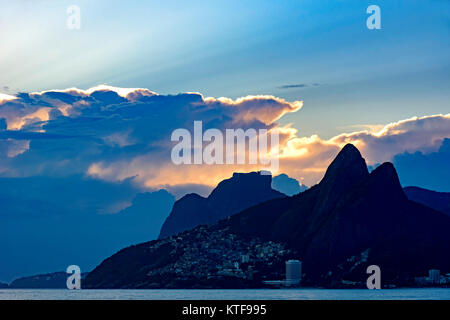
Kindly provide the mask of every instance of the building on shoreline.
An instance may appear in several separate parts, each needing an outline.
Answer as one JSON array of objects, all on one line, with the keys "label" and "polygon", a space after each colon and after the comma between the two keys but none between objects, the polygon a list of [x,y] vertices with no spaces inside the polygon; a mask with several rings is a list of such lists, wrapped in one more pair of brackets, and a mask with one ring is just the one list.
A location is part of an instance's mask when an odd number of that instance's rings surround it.
[{"label": "building on shoreline", "polygon": [[276,286],[285,286],[287,287],[296,286],[300,285],[302,276],[302,262],[298,260],[291,260],[293,259],[286,261],[286,278],[283,280],[274,280],[264,281],[265,284]]},{"label": "building on shoreline", "polygon": [[298,260],[289,260],[287,261],[286,262],[286,279],[285,281],[287,286],[295,285],[299,285],[301,281],[302,273],[302,263]]},{"label": "building on shoreline", "polygon": [[415,277],[414,280],[415,284],[419,285],[420,286],[432,286],[449,285],[450,283],[450,274],[442,275],[440,274],[440,270],[435,269],[431,269],[428,273],[428,277]]}]

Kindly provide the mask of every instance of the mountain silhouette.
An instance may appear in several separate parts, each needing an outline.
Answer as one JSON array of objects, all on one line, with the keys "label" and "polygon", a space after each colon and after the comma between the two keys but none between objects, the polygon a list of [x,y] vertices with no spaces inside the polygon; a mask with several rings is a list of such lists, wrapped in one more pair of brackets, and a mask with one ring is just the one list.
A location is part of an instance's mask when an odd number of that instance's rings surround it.
[{"label": "mountain silhouette", "polygon": [[233,232],[288,242],[294,247],[305,264],[304,270],[316,281],[348,258],[360,255],[368,250],[368,260],[383,266],[390,275],[407,272],[424,272],[429,268],[438,267],[446,270],[450,270],[450,257],[442,253],[450,251],[450,218],[444,214],[433,209],[409,200],[402,189],[394,166],[390,163],[384,163],[369,174],[364,160],[357,149],[351,145],[346,145],[329,167],[322,181],[317,185],[294,197],[272,201],[266,204],[251,208],[233,217],[224,223],[232,227]]},{"label": "mountain silhouette", "polygon": [[439,192],[413,186],[403,188],[408,199],[427,206],[450,215],[450,192]]},{"label": "mountain silhouette", "polygon": [[161,229],[159,238],[164,238],[195,227],[204,224],[212,224],[224,218],[237,213],[254,205],[271,199],[285,197],[285,195],[271,188],[272,179],[271,175],[263,175],[259,172],[251,172],[249,173],[234,173],[232,178],[221,181],[206,199],[195,193],[188,194],[176,201],[170,214],[165,221]]},{"label": "mountain silhouette", "polygon": [[[67,289],[67,285],[66,282],[69,275],[63,271],[59,271],[61,272],[56,272],[23,277],[16,279],[9,284],[8,288],[11,289]],[[88,273],[83,272],[85,273],[81,273],[81,282],[85,278]]]},{"label": "mountain silhouette", "polygon": [[[354,145],[346,145],[329,166],[321,182],[296,196],[273,199],[256,205],[209,226],[201,226],[178,235],[178,237],[150,242],[124,249],[106,260],[86,277],[87,287],[97,288],[120,287],[229,287],[230,283],[217,270],[217,265],[224,264],[245,253],[265,246],[267,250],[251,256],[251,277],[244,276],[232,284],[237,287],[259,286],[257,281],[264,279],[264,275],[283,274],[280,261],[294,257],[303,261],[304,284],[314,286],[341,286],[343,280],[354,281],[365,287],[366,270],[369,265],[378,265],[381,269],[383,282],[401,285],[412,285],[414,277],[426,274],[429,269],[437,268],[446,273],[450,271],[450,217],[443,213],[408,199],[400,184],[395,168],[391,163],[384,163],[369,174],[365,161]],[[282,250],[270,249],[277,245],[287,247]],[[212,252],[207,248],[218,243]],[[272,253],[261,262],[267,251]]]}]

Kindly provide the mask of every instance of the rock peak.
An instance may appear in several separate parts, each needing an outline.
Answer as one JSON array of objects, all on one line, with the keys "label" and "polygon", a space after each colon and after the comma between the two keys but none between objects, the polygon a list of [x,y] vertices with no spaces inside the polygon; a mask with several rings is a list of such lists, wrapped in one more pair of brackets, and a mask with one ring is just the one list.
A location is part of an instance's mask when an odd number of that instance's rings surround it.
[{"label": "rock peak", "polygon": [[323,179],[322,178],[321,184],[328,184],[334,180],[345,180],[352,185],[355,182],[359,182],[363,179],[368,176],[368,170],[364,159],[361,155],[359,151],[355,146],[351,144],[345,145],[332,162],[328,168]]},{"label": "rock peak", "polygon": [[317,205],[317,211],[325,211],[333,207],[341,196],[345,194],[354,187],[359,184],[367,178],[369,174],[366,164],[359,151],[353,144],[347,144],[338,154],[327,169],[324,177],[319,184],[320,188],[319,196],[321,200]]},{"label": "rock peak", "polygon": [[393,164],[389,162],[385,162],[372,171],[370,175],[371,184],[373,184],[375,189],[384,191],[387,195],[394,196],[406,199],[406,196],[401,185],[395,168]]},{"label": "rock peak", "polygon": [[250,189],[259,190],[271,190],[272,175],[264,175],[259,172],[239,173],[235,172],[231,178],[221,181],[215,189],[211,193],[210,197],[214,197],[218,192],[222,192],[228,188],[232,188],[235,190],[229,190],[229,192],[236,192],[236,188],[244,190]]},{"label": "rock peak", "polygon": [[344,161],[351,161],[357,159],[361,159],[362,157],[360,151],[352,144],[348,143],[342,148],[331,165],[335,162]]},{"label": "rock peak", "polygon": [[166,220],[161,230],[159,238],[164,238],[195,227],[202,224],[212,224],[224,218],[237,213],[254,205],[276,198],[284,197],[285,195],[271,188],[272,175],[264,175],[259,172],[251,172],[249,173],[234,173],[232,177],[223,181],[218,184],[206,199],[196,194],[188,194],[176,202],[169,216]]}]

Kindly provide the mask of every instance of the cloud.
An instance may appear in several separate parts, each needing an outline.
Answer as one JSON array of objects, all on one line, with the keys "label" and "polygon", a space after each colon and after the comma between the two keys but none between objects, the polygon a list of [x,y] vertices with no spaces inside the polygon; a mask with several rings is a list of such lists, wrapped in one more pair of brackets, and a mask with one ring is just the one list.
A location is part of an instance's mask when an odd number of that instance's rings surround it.
[{"label": "cloud", "polygon": [[204,97],[198,93],[183,93],[175,95],[160,95],[146,89],[117,88],[106,86],[99,86],[87,90],[71,89],[18,94],[13,100],[0,101],[0,119],[5,118],[7,130],[0,130],[0,176],[31,176],[38,175],[61,176],[81,174],[109,181],[119,181],[132,177],[135,182],[146,188],[164,188],[175,191],[177,197],[191,187],[206,193],[208,189],[235,172],[245,172],[265,169],[257,165],[176,165],[171,162],[171,152],[174,142],[170,141],[171,133],[178,128],[185,128],[192,132],[194,121],[203,121],[203,131],[215,127],[223,132],[228,128],[280,130],[280,170],[304,184],[312,185],[319,181],[329,163],[343,145],[353,143],[359,148],[369,164],[392,160],[398,153],[420,151],[424,153],[436,152],[445,137],[450,137],[450,114],[410,118],[382,126],[367,126],[368,130],[363,130],[340,134],[330,139],[323,139],[317,135],[306,137],[298,136],[297,129],[289,125],[281,127],[276,123],[284,114],[296,112],[302,108],[303,101],[289,102],[278,97],[266,95],[241,97],[237,99]]},{"label": "cloud", "polygon": [[[6,101],[13,100],[14,100],[17,98],[14,96],[2,93],[0,93],[0,103],[2,103]],[[6,88],[5,86],[4,89]]]},{"label": "cloud", "polygon": [[292,196],[304,191],[308,188],[304,185],[300,185],[298,181],[297,180],[292,178],[285,174],[281,174],[273,177],[272,182],[272,188],[285,194],[289,196]]},{"label": "cloud", "polygon": [[364,153],[371,164],[392,160],[393,156],[399,153],[406,152],[413,152],[419,150],[426,152],[436,151],[442,143],[443,139],[450,136],[450,114],[440,114],[431,116],[415,117],[386,125],[378,132],[363,131],[339,135],[331,139],[331,141],[340,145],[350,142],[358,146]]},{"label": "cloud", "polygon": [[199,196],[207,197],[211,192],[213,190],[213,186],[204,185],[202,184],[180,184],[176,185],[163,185],[160,187],[166,190],[171,194],[174,195],[177,200],[179,199],[188,193],[195,193],[201,195]]},{"label": "cloud", "polygon": [[236,124],[245,123],[261,122],[268,126],[280,118],[285,114],[291,112],[295,112],[301,109],[303,102],[301,101],[288,102],[283,99],[268,95],[260,95],[258,96],[248,96],[234,100],[222,97],[217,99],[215,98],[208,98],[204,99],[207,105],[213,108],[221,109],[228,115],[232,117],[232,123]]},{"label": "cloud", "polygon": [[418,186],[433,190],[445,192],[450,192],[450,172],[449,168],[450,158],[450,139],[445,139],[438,151],[429,153],[428,154],[420,151],[412,152],[405,152],[394,156],[393,162],[398,171],[400,180],[403,186]]},{"label": "cloud", "polygon": [[0,152],[1,153],[6,154],[7,158],[12,158],[23,153],[27,150],[28,150],[30,141],[26,140],[18,140],[8,139],[6,140],[0,140],[0,150],[4,150]]},{"label": "cloud", "polygon": [[[82,90],[74,88],[18,94],[14,100],[3,101],[0,105],[0,117],[6,120],[6,130],[2,131],[0,139],[25,140],[29,141],[27,149],[14,152],[4,149],[0,156],[4,165],[10,165],[7,173],[11,176],[25,176],[42,175],[61,176],[81,173],[108,180],[120,180],[136,176],[136,181],[146,186],[189,184],[214,185],[219,178],[219,174],[204,181],[189,182],[181,175],[179,179],[172,179],[173,175],[170,155],[173,144],[170,140],[171,133],[178,128],[192,129],[194,121],[202,120],[204,129],[215,128],[222,130],[229,128],[243,128],[270,129],[276,126],[275,121],[286,113],[298,111],[303,106],[301,101],[288,102],[283,99],[272,96],[248,96],[237,99],[219,98],[204,98],[200,93],[185,93],[174,95],[159,95],[146,89],[127,89],[103,86]],[[7,153],[14,158],[5,161]],[[192,177],[204,176],[193,172]]]},{"label": "cloud", "polygon": [[436,115],[412,118],[385,125],[381,130],[375,132],[366,130],[340,134],[327,140],[322,139],[316,135],[309,137],[296,137],[296,131],[291,133],[291,138],[286,144],[280,162],[281,171],[286,173],[307,185],[311,185],[320,180],[326,168],[337,153],[346,143],[351,143],[357,146],[369,165],[393,160],[394,156],[400,153],[420,151],[426,154],[438,150],[444,139],[450,136],[450,114],[443,115]]},{"label": "cloud", "polygon": [[169,214],[175,200],[173,196],[166,191],[141,192],[130,180],[119,183],[110,183],[81,176],[73,176],[61,178],[40,177],[0,178],[0,200],[1,204],[0,217],[0,261],[5,262],[0,269],[0,280],[8,281],[15,277],[63,269],[75,261],[84,271],[90,271],[105,258],[124,247],[157,238],[161,227],[165,219]]},{"label": "cloud", "polygon": [[299,88],[303,88],[309,86],[306,84],[289,84],[287,85],[283,85],[276,88],[280,89],[284,89]]},{"label": "cloud", "polygon": [[310,85],[308,84],[300,83],[302,84],[288,84],[277,87],[277,89],[288,89],[303,88],[312,86],[315,87],[320,86],[320,84],[316,83]]}]

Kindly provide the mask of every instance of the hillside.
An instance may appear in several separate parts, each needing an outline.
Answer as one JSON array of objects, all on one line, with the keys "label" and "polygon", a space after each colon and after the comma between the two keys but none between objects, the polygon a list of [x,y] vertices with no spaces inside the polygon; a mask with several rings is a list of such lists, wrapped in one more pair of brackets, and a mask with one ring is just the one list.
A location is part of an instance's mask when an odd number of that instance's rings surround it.
[{"label": "hillside", "polygon": [[[354,145],[346,145],[330,165],[320,183],[295,196],[275,199],[256,205],[213,225],[199,227],[176,236],[127,248],[102,262],[86,279],[86,284],[91,288],[200,287],[223,287],[224,283],[233,287],[262,287],[262,279],[283,278],[282,260],[293,257],[302,261],[306,285],[338,287],[346,280],[362,285],[367,278],[366,269],[368,265],[375,264],[381,267],[384,282],[399,285],[411,285],[414,277],[425,274],[430,268],[437,268],[446,273],[450,271],[450,235],[450,217],[433,209],[409,200],[400,185],[396,171],[391,163],[384,163],[369,174],[364,160]],[[238,262],[243,255],[249,256],[249,261],[235,270],[229,266],[230,262]],[[105,281],[106,277],[115,281]]]}]

